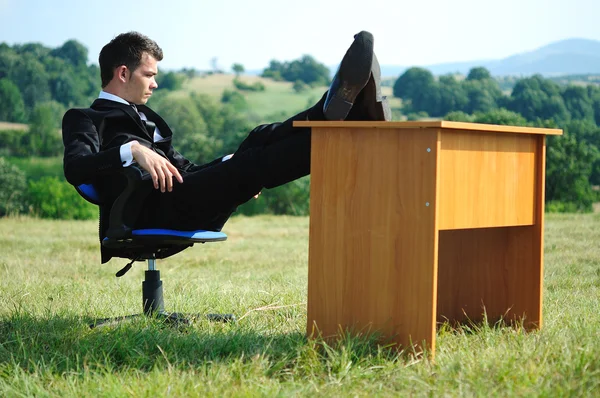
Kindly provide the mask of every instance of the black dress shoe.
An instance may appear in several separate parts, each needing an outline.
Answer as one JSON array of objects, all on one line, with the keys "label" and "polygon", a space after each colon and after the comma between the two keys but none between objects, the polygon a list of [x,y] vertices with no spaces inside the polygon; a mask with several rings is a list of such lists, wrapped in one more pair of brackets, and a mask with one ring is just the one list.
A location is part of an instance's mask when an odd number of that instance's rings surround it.
[{"label": "black dress shoe", "polygon": [[381,88],[381,74],[380,67],[376,55],[373,53],[373,59],[370,78],[366,85],[357,97],[353,107],[345,120],[350,120],[391,121],[391,110],[386,98],[382,95]]},{"label": "black dress shoe", "polygon": [[330,120],[344,120],[348,115],[356,99],[356,98],[369,81],[373,62],[373,51],[374,41],[372,33],[362,31],[354,36],[355,40],[347,51],[335,75],[326,97],[323,108],[325,119]]}]

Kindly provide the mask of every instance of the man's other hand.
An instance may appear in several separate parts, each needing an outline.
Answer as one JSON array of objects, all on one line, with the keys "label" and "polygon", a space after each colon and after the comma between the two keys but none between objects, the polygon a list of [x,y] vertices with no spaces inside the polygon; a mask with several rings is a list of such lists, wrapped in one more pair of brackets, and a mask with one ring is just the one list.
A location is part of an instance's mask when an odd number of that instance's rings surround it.
[{"label": "man's other hand", "polygon": [[163,192],[167,191],[171,192],[173,188],[173,177],[175,177],[179,183],[183,183],[183,178],[177,169],[165,158],[148,148],[136,142],[131,145],[131,149],[134,160],[145,170],[150,173],[155,189],[159,189]]}]

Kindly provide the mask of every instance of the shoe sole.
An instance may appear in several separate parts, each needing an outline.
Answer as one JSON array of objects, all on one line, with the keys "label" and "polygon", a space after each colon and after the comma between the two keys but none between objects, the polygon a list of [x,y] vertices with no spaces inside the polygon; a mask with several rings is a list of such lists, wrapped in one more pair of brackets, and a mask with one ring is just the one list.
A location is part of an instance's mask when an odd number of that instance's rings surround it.
[{"label": "shoe sole", "polygon": [[[355,40],[346,53],[338,69],[339,77],[341,81],[346,82],[353,87],[364,87],[368,82],[370,77],[373,59],[373,54],[374,40],[372,34],[366,32],[362,32],[357,35],[361,35],[362,40]],[[350,98],[355,99],[360,92],[353,93],[343,85],[329,101],[327,107],[324,111],[326,119],[331,120],[344,120],[347,116],[354,103],[345,99]]]}]

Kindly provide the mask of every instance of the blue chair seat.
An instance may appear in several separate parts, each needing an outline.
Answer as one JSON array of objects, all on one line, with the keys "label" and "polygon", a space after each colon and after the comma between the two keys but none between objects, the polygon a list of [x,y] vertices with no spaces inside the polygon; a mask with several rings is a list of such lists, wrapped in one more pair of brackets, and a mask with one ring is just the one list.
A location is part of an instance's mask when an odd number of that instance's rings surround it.
[{"label": "blue chair seat", "polygon": [[186,231],[167,229],[139,229],[131,231],[131,237],[123,239],[118,239],[105,237],[102,244],[109,247],[136,246],[146,244],[153,245],[159,244],[168,245],[201,243],[225,241],[227,239],[227,235],[221,232],[202,230]]},{"label": "blue chair seat", "polygon": [[[152,228],[150,229],[139,229],[131,231],[131,235],[126,238],[110,238],[106,237],[102,240],[102,244],[107,247],[116,248],[141,248],[148,247],[151,251],[176,246],[188,247],[196,243],[218,242],[227,240],[227,235],[221,232],[202,230],[187,231],[167,229]],[[80,195],[90,202],[97,205],[101,204],[102,200],[100,195],[93,184],[82,184],[76,187]]]},{"label": "blue chair seat", "polygon": [[189,231],[185,231],[166,229],[141,229],[137,230],[133,230],[131,234],[135,237],[139,237],[146,236],[171,238],[178,237],[197,242],[210,242],[223,241],[227,239],[227,235],[221,232],[203,230]]}]

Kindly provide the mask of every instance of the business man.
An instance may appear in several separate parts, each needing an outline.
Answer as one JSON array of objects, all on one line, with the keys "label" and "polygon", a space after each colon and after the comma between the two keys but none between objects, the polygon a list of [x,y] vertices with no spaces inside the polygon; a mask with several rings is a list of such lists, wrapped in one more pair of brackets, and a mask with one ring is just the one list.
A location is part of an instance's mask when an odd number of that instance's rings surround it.
[{"label": "business man", "polygon": [[[157,85],[158,62],[163,59],[163,52],[156,42],[137,32],[122,33],[104,46],[99,55],[102,90],[89,109],[69,109],[63,117],[64,171],[67,181],[76,186],[85,183],[93,183],[102,195],[103,204],[100,208],[100,240],[106,235],[110,210],[115,199],[123,190],[125,182],[116,177],[116,171],[135,162],[150,174],[155,188],[144,201],[135,222],[134,228],[167,228],[185,230],[219,230],[239,205],[249,200],[264,188],[272,188],[310,174],[310,128],[292,128],[293,120],[384,120],[389,118],[389,110],[381,98],[379,66],[373,52],[373,35],[364,31],[357,34],[344,57],[329,89],[317,104],[284,122],[258,126],[252,130],[232,157],[219,158],[205,165],[195,165],[174,149],[172,141],[176,139],[166,122],[157,114],[145,105]],[[102,247],[102,263],[122,253]]]}]

